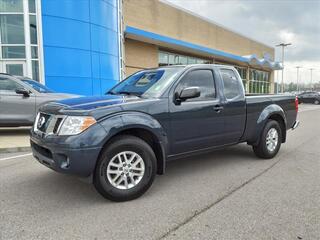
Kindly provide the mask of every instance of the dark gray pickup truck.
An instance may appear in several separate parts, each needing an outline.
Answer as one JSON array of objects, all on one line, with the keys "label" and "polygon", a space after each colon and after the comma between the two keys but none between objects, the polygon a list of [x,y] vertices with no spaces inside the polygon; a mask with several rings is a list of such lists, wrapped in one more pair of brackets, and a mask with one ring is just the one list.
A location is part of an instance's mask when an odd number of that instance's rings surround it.
[{"label": "dark gray pickup truck", "polygon": [[140,196],[151,186],[156,174],[163,174],[165,170],[165,162],[171,159],[224,147],[243,142],[247,142],[259,158],[269,159],[275,156],[286,139],[287,130],[298,126],[297,116],[298,102],[294,96],[276,95],[245,96],[241,79],[235,68],[221,65],[190,65],[165,67],[141,71],[132,75],[112,88],[105,96],[68,99],[46,104],[40,108],[31,134],[31,144],[34,157],[42,164],[58,172],[72,174],[90,179],[99,193],[108,199],[115,201],[131,200]]}]

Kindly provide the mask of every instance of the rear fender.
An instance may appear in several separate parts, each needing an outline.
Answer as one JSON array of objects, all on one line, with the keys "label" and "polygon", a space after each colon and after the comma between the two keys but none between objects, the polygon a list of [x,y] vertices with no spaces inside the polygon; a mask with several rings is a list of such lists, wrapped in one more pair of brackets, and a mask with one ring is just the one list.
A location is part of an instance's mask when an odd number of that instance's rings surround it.
[{"label": "rear fender", "polygon": [[[249,141],[248,142],[253,145],[258,145],[259,143],[260,137],[267,122],[270,118],[279,116],[283,121],[285,126],[284,130],[287,128],[285,127],[287,124],[286,117],[284,111],[279,105],[275,104],[271,104],[265,108],[264,109],[261,113],[256,123],[256,127],[254,132],[253,135],[254,137]],[[284,132],[282,138],[283,136],[282,142],[284,142],[286,137],[286,132]]]}]

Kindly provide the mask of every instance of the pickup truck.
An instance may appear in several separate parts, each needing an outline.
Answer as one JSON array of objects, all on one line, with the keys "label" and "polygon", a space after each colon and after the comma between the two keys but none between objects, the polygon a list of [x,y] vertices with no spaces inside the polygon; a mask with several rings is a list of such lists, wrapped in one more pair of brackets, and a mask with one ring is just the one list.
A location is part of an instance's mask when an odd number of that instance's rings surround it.
[{"label": "pickup truck", "polygon": [[58,172],[76,175],[91,180],[98,192],[104,197],[113,201],[123,201],[135,199],[147,191],[157,174],[164,174],[166,161],[181,157],[225,147],[244,142],[251,145],[256,156],[263,159],[273,158],[278,152],[282,143],[286,141],[287,130],[297,128],[299,121],[297,121],[298,101],[295,96],[279,95],[268,95],[246,96],[241,78],[234,67],[219,65],[189,65],[164,67],[137,72],[115,86],[103,96],[74,98],[48,103],[40,108],[31,132],[31,145],[34,157],[42,164]]}]

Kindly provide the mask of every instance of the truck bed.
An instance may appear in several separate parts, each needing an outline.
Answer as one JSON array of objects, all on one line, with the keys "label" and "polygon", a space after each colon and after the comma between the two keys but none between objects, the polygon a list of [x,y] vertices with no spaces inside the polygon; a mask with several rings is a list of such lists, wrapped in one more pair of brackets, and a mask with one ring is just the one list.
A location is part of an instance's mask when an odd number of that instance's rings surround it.
[{"label": "truck bed", "polygon": [[295,107],[295,96],[291,95],[277,94],[246,94],[246,101],[247,105],[246,110],[247,114],[246,123],[246,127],[243,138],[251,142],[255,141],[257,135],[256,130],[256,126],[259,121],[259,116],[261,116],[261,112],[267,107],[271,109],[277,107],[274,105],[279,105],[283,110],[286,120],[286,128],[289,129],[293,126],[297,115]]}]

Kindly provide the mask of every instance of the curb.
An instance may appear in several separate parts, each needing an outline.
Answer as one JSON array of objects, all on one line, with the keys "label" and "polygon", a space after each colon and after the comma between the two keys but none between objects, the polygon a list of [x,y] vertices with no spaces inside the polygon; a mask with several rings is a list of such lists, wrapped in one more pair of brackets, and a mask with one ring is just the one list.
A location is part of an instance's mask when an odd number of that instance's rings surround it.
[{"label": "curb", "polygon": [[0,148],[0,153],[9,153],[24,152],[31,151],[31,147],[30,146],[26,146],[24,147],[20,147],[4,148]]}]

